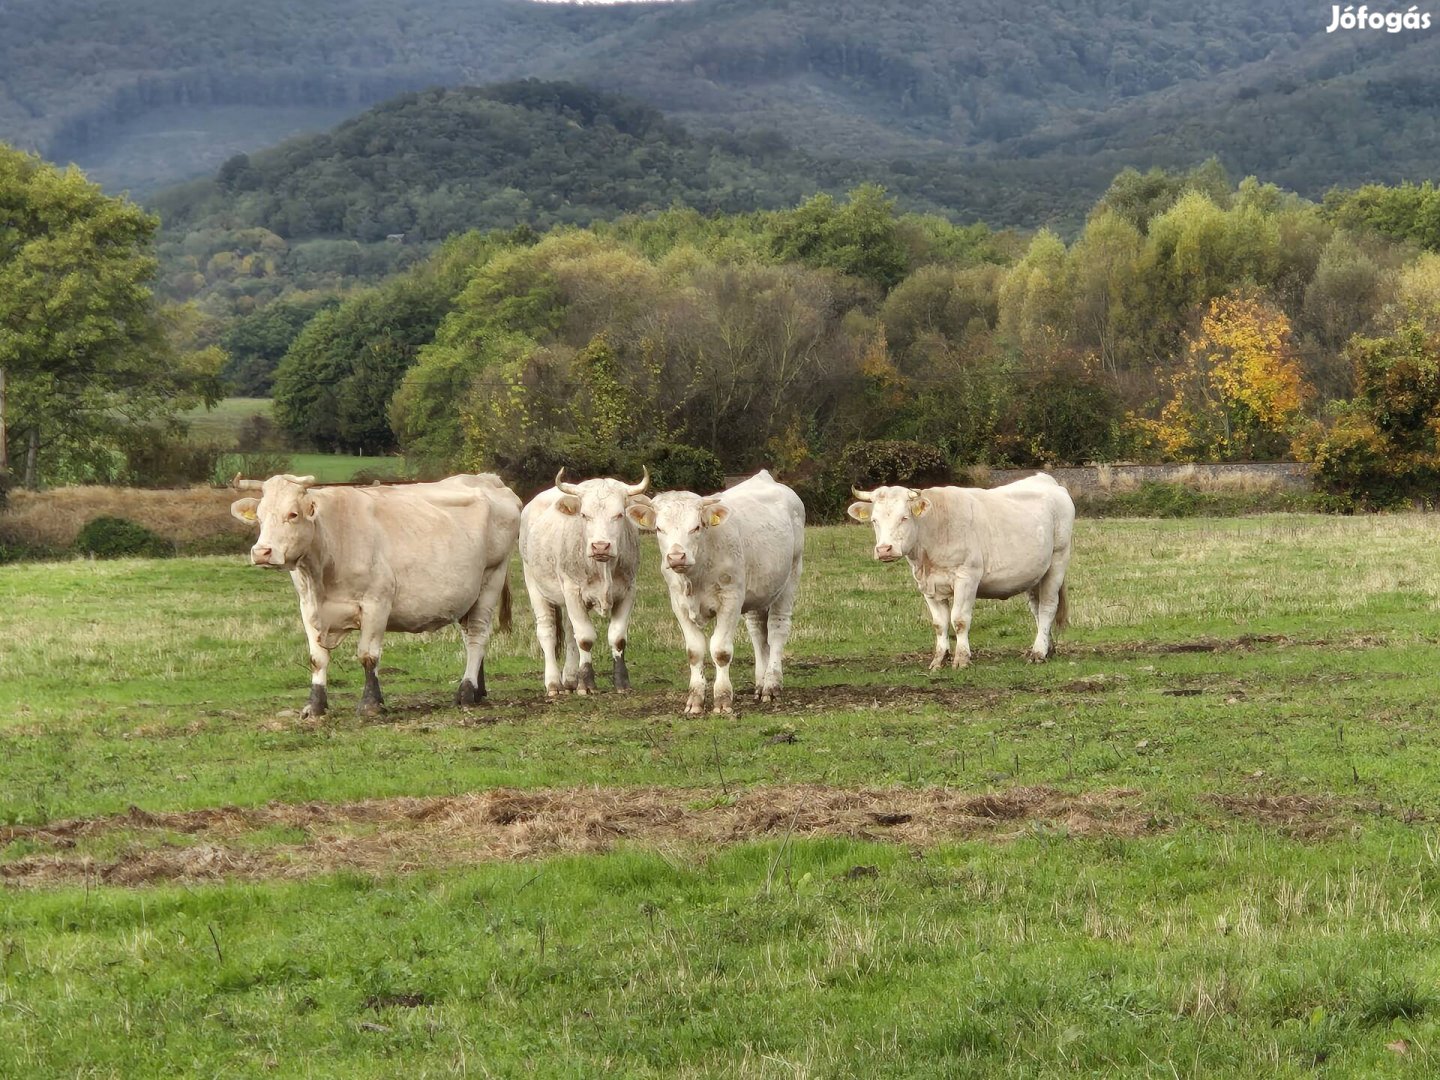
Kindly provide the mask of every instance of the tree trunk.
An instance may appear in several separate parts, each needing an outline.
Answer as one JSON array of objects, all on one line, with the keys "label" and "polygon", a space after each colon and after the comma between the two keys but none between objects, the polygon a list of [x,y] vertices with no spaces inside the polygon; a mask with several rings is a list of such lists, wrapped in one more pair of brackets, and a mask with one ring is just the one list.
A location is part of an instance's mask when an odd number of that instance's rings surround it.
[{"label": "tree trunk", "polygon": [[39,432],[38,427],[30,427],[24,481],[25,486],[31,490],[38,490],[38,462]]},{"label": "tree trunk", "polygon": [[6,369],[0,365],[0,475],[9,472],[8,445],[8,433],[6,423]]}]

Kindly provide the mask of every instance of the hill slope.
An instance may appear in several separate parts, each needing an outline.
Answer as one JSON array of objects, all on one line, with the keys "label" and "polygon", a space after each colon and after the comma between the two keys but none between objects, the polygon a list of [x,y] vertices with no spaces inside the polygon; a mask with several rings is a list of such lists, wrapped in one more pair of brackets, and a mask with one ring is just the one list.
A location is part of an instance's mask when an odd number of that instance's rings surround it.
[{"label": "hill slope", "polygon": [[345,122],[328,134],[301,137],[259,154],[232,158],[213,178],[161,192],[152,201],[170,232],[259,227],[290,241],[336,236],[371,243],[401,233],[409,243],[433,241],[473,228],[545,227],[667,207],[676,202],[704,211],[734,211],[787,204],[814,190],[814,181],[787,170],[794,158],[782,155],[768,163],[745,155],[734,140],[726,147],[695,137],[645,104],[570,84],[528,80],[404,95]]}]

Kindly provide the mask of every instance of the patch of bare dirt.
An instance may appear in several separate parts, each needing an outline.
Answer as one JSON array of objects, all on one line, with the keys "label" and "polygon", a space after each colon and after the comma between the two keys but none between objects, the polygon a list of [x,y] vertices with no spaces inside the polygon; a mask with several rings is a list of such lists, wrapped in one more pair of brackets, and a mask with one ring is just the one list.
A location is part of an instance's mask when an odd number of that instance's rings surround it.
[{"label": "patch of bare dirt", "polygon": [[[1022,834],[1033,821],[1062,827],[1072,836],[1139,835],[1154,825],[1131,788],[1073,794],[1040,785],[978,794],[942,788],[841,789],[814,785],[759,787],[716,799],[716,792],[666,788],[497,790],[454,797],[385,799],[343,804],[305,803],[153,814],[137,808],[109,817],[0,828],[0,844],[23,837],[52,849],[0,865],[0,882],[31,887],[94,882],[130,885],[173,881],[301,877],[347,869],[375,872],[402,872],[445,865],[606,851],[622,840],[652,846],[684,845],[703,848],[784,836],[883,839],[914,846],[979,836],[1003,840]],[[138,834],[121,856],[103,862],[73,851],[78,839],[120,829]],[[276,825],[304,830],[303,843],[245,844],[246,833]],[[194,840],[178,843],[177,832]]]},{"label": "patch of bare dirt", "polygon": [[1262,647],[1271,647],[1281,649],[1294,647],[1343,649],[1356,650],[1383,647],[1390,643],[1386,636],[1371,634],[1351,634],[1340,637],[1304,639],[1278,634],[1245,634],[1232,638],[1209,637],[1180,642],[1149,642],[1143,641],[1099,644],[1071,643],[1063,639],[1059,642],[1058,653],[1059,658],[1129,656],[1154,654],[1169,655],[1192,653],[1223,653],[1250,652]]},{"label": "patch of bare dirt", "polygon": [[1249,793],[1211,795],[1208,800],[1232,816],[1249,820],[1301,839],[1320,839],[1347,831],[1355,825],[1357,817],[1380,815],[1394,817],[1409,824],[1425,819],[1417,808],[1398,809],[1373,800],[1345,799],[1332,796],[1257,792]]}]

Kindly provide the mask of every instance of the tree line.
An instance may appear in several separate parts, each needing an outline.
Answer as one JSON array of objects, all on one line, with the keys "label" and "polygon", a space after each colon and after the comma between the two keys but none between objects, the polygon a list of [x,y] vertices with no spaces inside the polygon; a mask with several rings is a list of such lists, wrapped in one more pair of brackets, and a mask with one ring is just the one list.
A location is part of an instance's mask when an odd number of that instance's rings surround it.
[{"label": "tree line", "polygon": [[830,465],[856,444],[897,441],[938,450],[950,466],[1067,464],[1096,460],[1235,460],[1327,454],[1356,388],[1378,343],[1428,341],[1440,303],[1435,256],[1342,213],[1343,198],[1317,204],[1250,177],[1234,185],[1214,162],[1190,172],[1121,172],[1070,242],[1044,229],[1029,239],[900,211],[881,188],[862,185],[843,200],[820,194],[789,210],[733,215],[677,210],[540,234],[467,233],[422,266],[317,316],[297,337],[275,374],[278,415],[296,436],[333,449],[401,450],[432,469],[492,467],[539,479],[557,460],[599,461],[615,447],[687,446],[711,455],[726,473],[764,466],[838,485]]},{"label": "tree line", "polygon": [[425,471],[493,467],[526,483],[546,481],[561,464],[585,473],[654,459],[676,480],[712,486],[716,477],[765,465],[796,481],[822,511],[854,480],[956,473],[971,465],[1054,465],[1096,460],[1228,460],[1295,455],[1313,459],[1337,506],[1385,505],[1424,492],[1435,472],[1440,418],[1440,254],[1427,249],[1431,188],[1359,189],[1315,203],[1250,177],[1235,185],[1215,162],[1187,172],[1120,172],[1069,241],[1045,229],[1027,237],[900,210],[882,188],[865,184],[841,198],[821,193],[787,209],[733,214],[676,208],[587,225],[462,232],[401,274],[342,296],[298,295],[222,323],[154,299],[156,219],[126,200],[107,198],[79,174],[7,149],[0,160],[0,195],[11,212],[0,230],[0,401],[6,464],[30,483],[126,478],[156,442],[179,433],[178,410],[219,394],[223,376],[255,393],[273,387],[277,418],[295,440],[321,449],[406,454]]}]

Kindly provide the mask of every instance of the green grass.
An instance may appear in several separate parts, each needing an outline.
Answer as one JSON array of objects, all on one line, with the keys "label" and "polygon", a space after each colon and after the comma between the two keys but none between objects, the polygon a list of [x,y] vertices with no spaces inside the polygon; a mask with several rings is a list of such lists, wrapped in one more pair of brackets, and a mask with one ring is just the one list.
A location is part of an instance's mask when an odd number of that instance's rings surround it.
[{"label": "green grass", "polygon": [[[298,475],[312,474],[321,482],[346,482],[362,471],[376,477],[403,477],[410,473],[404,458],[392,456],[367,456],[285,451],[260,454],[267,466],[283,458],[288,458],[288,471]],[[257,415],[272,416],[274,402],[270,399],[233,397],[220,400],[213,409],[196,408],[182,415],[189,426],[189,437],[193,442],[229,448],[237,445],[246,421]],[[220,474],[237,469],[244,471],[246,463],[237,455],[231,455],[235,460],[221,462]]]},{"label": "green grass", "polygon": [[[1017,820],[908,847],[835,836],[791,836],[782,822],[729,848],[607,839],[608,853],[496,862],[449,854],[294,879],[227,880],[223,858],[277,850],[292,870],[382,826],[275,824],[232,832],[135,825],[17,836],[0,850],[0,870],[52,859],[76,885],[0,892],[0,1075],[254,1074],[643,1076],[1432,1075],[1440,1023],[1440,836],[1436,829],[1436,518],[1418,515],[1348,519],[1276,515],[1233,520],[1081,521],[1071,579],[1072,625],[1051,665],[1021,662],[1032,633],[1023,600],[978,605],[971,669],[928,674],[929,624],[905,569],[868,562],[866,529],[812,529],[783,702],[727,718],[683,719],[684,653],[647,543],[630,653],[637,694],[543,703],[538,654],[516,567],[516,632],[491,649],[490,702],[468,713],[448,705],[461,658],[455,633],[389,637],[381,673],[392,712],[378,722],[353,717],[360,681],[350,639],[332,667],[331,719],[300,721],[308,674],[290,581],[225,558],[0,566],[0,821],[29,825],[110,814],[456,794],[506,788],[674,788],[691,807],[725,806],[767,785],[1003,791],[1038,784],[1077,794],[1126,790],[1133,828],[1097,829],[1063,815]],[[220,858],[219,881],[106,886],[108,868],[186,853]],[[749,689],[748,642],[738,645],[736,688]]]},{"label": "green grass", "polygon": [[246,422],[257,415],[273,416],[273,400],[268,398],[253,398],[231,397],[220,400],[213,408],[196,407],[180,415],[188,425],[190,439],[195,442],[230,447],[235,446]]},{"label": "green grass", "polygon": [[404,458],[389,456],[366,456],[314,453],[293,453],[290,458],[290,471],[297,475],[314,475],[318,482],[344,482],[353,479],[356,474],[363,471],[373,476],[399,478],[408,475],[409,471]]}]

